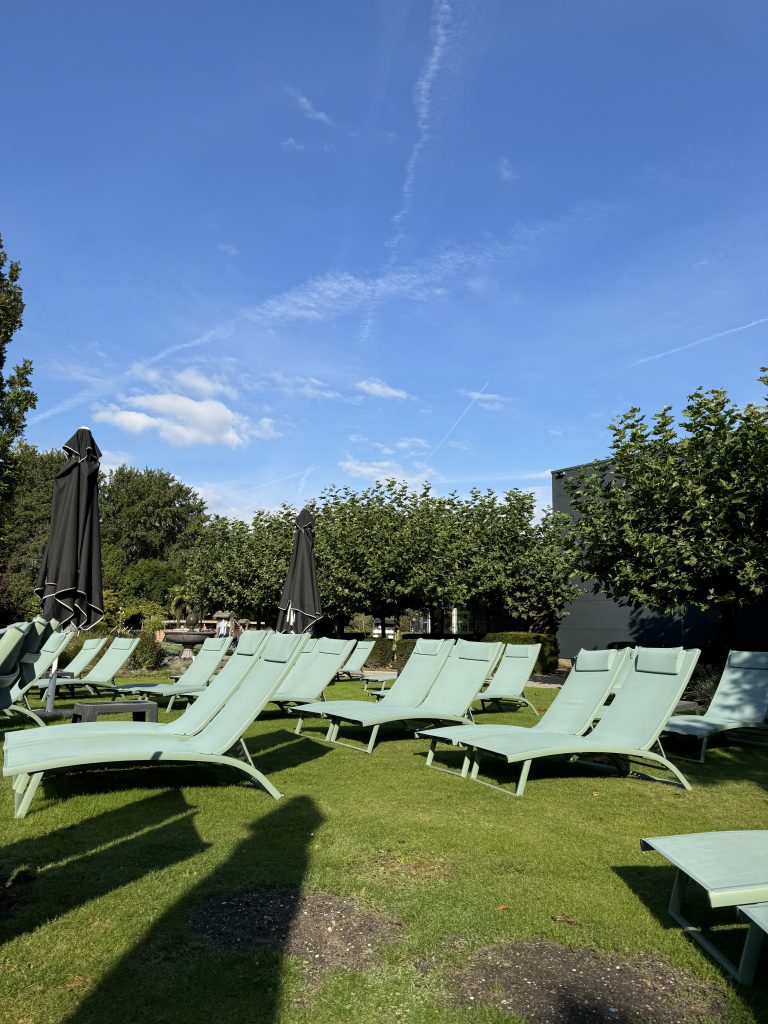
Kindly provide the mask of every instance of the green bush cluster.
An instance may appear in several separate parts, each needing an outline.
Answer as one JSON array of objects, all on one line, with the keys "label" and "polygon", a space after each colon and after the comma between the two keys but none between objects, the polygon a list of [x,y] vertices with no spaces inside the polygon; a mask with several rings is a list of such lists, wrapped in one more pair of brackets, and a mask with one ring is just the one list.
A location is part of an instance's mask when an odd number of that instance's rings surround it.
[{"label": "green bush cluster", "polygon": [[411,655],[416,645],[418,637],[411,636],[407,637],[401,637],[396,643],[394,653],[394,666],[397,672],[400,672]]},{"label": "green bush cluster", "polygon": [[380,638],[375,641],[373,649],[367,659],[366,664],[368,668],[377,669],[392,668],[394,665],[394,641],[386,638]]},{"label": "green bush cluster", "polygon": [[153,670],[159,668],[164,656],[161,643],[156,639],[155,634],[160,627],[161,620],[148,618],[143,620],[139,636],[139,642],[132,657],[132,662],[135,667],[144,670]]},{"label": "green bush cluster", "polygon": [[487,642],[501,642],[508,644],[529,645],[527,644],[541,643],[541,650],[533,671],[538,674],[550,674],[558,669],[559,647],[556,635],[546,633],[524,632],[498,632],[488,634],[483,638]]}]

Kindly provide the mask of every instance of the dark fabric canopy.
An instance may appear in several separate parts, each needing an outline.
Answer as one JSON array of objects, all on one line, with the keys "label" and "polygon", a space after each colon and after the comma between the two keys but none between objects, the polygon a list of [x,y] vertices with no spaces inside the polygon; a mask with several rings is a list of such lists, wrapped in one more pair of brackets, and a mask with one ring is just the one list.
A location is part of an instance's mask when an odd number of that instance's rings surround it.
[{"label": "dark fabric canopy", "polygon": [[314,552],[314,521],[308,510],[304,509],[298,515],[294,529],[292,554],[287,576],[278,607],[277,631],[283,633],[299,633],[310,632],[314,624],[322,615],[322,611],[316,577],[316,570]]},{"label": "dark fabric canopy", "polygon": [[58,619],[62,628],[70,626],[85,630],[90,628],[103,618],[102,595],[101,545],[98,499],[98,479],[100,451],[88,429],[81,427],[63,447],[69,457],[55,478],[49,535],[35,591],[42,603],[42,614],[47,620]]}]

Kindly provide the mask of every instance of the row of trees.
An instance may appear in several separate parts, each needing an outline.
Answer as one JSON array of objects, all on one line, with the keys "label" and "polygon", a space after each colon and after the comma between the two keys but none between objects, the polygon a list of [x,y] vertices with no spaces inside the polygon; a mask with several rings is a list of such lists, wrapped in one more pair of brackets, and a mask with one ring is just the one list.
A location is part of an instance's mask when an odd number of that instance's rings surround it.
[{"label": "row of trees", "polygon": [[[565,530],[566,518],[548,511],[537,523],[532,494],[515,490],[500,496],[491,491],[473,490],[465,499],[458,495],[436,496],[428,485],[415,492],[402,482],[391,480],[360,491],[331,487],[309,506],[315,518],[315,548],[321,597],[326,615],[345,621],[358,611],[371,612],[382,618],[401,615],[408,609],[446,609],[455,605],[487,609],[502,609],[520,627],[551,630],[565,602],[574,595],[575,546]],[[191,553],[186,579],[191,601],[199,608],[230,606],[251,617],[269,619],[274,613],[290,558],[292,531],[297,510],[286,505],[274,512],[258,511],[251,525],[216,518],[202,530]]]}]

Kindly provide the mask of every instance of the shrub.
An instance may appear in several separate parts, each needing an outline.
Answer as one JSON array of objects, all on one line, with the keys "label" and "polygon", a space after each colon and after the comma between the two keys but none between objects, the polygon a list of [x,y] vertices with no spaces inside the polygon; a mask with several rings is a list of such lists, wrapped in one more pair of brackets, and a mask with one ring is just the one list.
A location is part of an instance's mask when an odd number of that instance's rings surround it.
[{"label": "shrub", "polygon": [[709,664],[697,665],[686,691],[685,698],[708,705],[711,701],[721,676],[721,669],[717,666]]},{"label": "shrub", "polygon": [[541,650],[533,671],[538,674],[548,674],[556,671],[558,667],[559,647],[556,636],[552,634],[528,632],[499,632],[487,634],[483,639],[487,642],[501,642],[509,644],[529,645],[527,644],[541,643]]},{"label": "shrub", "polygon": [[395,643],[394,658],[394,666],[397,672],[400,672],[411,655],[416,645],[418,637],[410,637],[402,637]]},{"label": "shrub", "polygon": [[153,670],[159,667],[163,658],[162,644],[158,642],[155,635],[161,624],[161,620],[153,618],[147,618],[143,620],[139,636],[139,642],[132,657],[132,662],[135,667],[145,670]]},{"label": "shrub", "polygon": [[375,669],[392,668],[395,662],[394,655],[394,641],[386,638],[380,638],[375,641],[374,647],[367,659],[366,664],[368,668]]}]

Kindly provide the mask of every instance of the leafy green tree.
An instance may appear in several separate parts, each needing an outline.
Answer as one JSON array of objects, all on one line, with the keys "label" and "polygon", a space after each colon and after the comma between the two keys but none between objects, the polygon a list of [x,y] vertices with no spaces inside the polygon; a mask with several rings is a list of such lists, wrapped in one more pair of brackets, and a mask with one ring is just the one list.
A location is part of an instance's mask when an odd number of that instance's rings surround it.
[{"label": "leafy green tree", "polygon": [[149,468],[141,470],[122,465],[109,474],[100,487],[100,505],[103,543],[113,545],[123,551],[129,564],[144,559],[172,560],[190,550],[207,518],[205,503],[194,490],[176,479],[171,473]]},{"label": "leafy green tree", "polygon": [[[765,602],[768,589],[768,405],[749,404],[739,409],[722,389],[698,389],[690,395],[679,425],[667,405],[649,421],[634,407],[611,424],[613,438],[610,458],[567,482],[575,517],[573,529],[581,551],[581,574],[614,598],[632,604],[670,611],[687,608],[715,609],[728,616],[735,607]],[[760,381],[768,387],[768,373],[764,369]]]},{"label": "leafy green tree", "polygon": [[17,466],[17,457],[14,447],[23,434],[27,413],[36,406],[37,398],[31,387],[32,362],[27,359],[15,366],[11,374],[6,376],[4,372],[8,346],[17,330],[21,327],[24,305],[20,277],[20,265],[13,261],[9,262],[0,236],[0,509],[5,509],[5,504],[12,494]]}]

